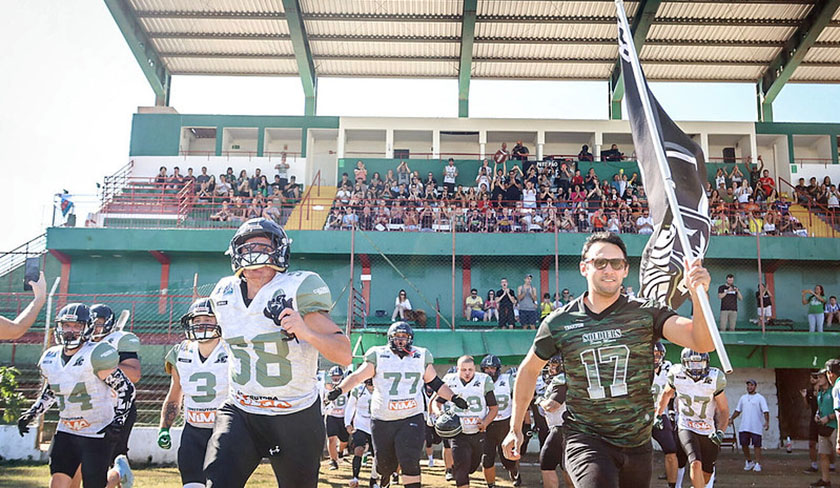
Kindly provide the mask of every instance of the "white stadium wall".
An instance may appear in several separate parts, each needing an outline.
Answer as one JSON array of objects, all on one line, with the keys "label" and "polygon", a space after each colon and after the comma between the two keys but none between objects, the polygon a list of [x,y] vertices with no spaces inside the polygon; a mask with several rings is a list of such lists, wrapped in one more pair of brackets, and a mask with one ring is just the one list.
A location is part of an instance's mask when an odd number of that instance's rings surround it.
[{"label": "white stadium wall", "polygon": [[[182,176],[187,175],[187,169],[193,167],[195,177],[200,174],[203,166],[208,167],[208,174],[216,175],[217,181],[219,175],[225,173],[228,167],[232,167],[237,178],[241,169],[247,169],[249,177],[254,175],[255,169],[260,168],[262,174],[266,176],[271,184],[276,171],[273,167],[281,161],[280,156],[266,157],[202,156],[135,156],[130,159],[135,162],[130,177],[153,177],[157,175],[161,166],[166,166],[168,174],[171,175],[174,167],[179,167]],[[289,176],[294,175],[298,183],[309,184],[307,177],[306,158],[290,156],[286,158],[290,166],[288,172]]]}]

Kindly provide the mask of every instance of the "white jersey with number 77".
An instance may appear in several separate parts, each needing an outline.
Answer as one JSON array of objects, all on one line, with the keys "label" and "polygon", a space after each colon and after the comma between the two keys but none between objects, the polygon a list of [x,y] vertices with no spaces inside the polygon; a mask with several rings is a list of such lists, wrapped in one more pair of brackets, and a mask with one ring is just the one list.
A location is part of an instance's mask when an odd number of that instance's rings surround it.
[{"label": "white jersey with number 77", "polygon": [[425,409],[423,397],[424,382],[423,378],[427,365],[434,363],[430,352],[422,347],[412,346],[410,352],[402,358],[391,350],[388,345],[371,347],[365,356],[365,361],[375,366],[375,374],[373,378],[374,390],[371,402],[371,418],[377,420],[399,420],[423,413]]}]

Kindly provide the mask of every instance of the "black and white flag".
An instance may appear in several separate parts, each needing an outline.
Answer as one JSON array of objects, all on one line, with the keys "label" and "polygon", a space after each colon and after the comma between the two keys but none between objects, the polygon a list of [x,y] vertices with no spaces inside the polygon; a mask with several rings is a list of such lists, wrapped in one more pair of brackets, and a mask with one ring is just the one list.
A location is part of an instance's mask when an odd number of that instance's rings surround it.
[{"label": "black and white flag", "polygon": [[[703,257],[707,249],[711,227],[707,198],[704,188],[707,177],[704,157],[701,147],[682,131],[665,112],[649,89],[636,52],[630,43],[633,37],[624,15],[619,15],[618,36],[620,61],[624,79],[626,103],[637,158],[643,178],[643,183],[655,229],[643,252],[640,268],[640,287],[638,296],[657,299],[676,310],[688,297],[688,289],[683,282],[683,263],[684,251],[673,224],[673,216],[666,197],[665,181],[658,166],[656,152],[662,148],[667,160],[681,212],[694,257]],[[648,97],[652,108],[653,124],[648,120],[640,97]],[[633,64],[638,65],[638,73],[643,73],[640,80],[634,74]]]}]

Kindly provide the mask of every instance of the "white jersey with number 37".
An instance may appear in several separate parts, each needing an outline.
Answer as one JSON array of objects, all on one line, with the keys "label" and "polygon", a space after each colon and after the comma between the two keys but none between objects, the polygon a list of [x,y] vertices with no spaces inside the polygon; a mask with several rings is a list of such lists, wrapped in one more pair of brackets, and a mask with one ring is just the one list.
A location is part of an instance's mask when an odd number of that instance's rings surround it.
[{"label": "white jersey with number 37", "polygon": [[197,341],[186,340],[169,351],[165,359],[165,368],[168,373],[174,368],[177,370],[184,399],[184,413],[185,421],[195,427],[212,429],[215,421],[215,412],[224,402],[228,393],[228,355],[224,342],[220,341],[210,355],[202,362]]},{"label": "white jersey with number 37", "polygon": [[330,290],[317,274],[303,271],[276,273],[274,278],[260,289],[248,307],[245,303],[240,278],[234,276],[222,278],[210,296],[215,302],[217,320],[222,330],[223,337],[229,348],[230,401],[239,408],[250,413],[265,415],[282,415],[294,413],[307,408],[317,401],[319,394],[317,374],[318,352],[314,346],[300,339],[288,339],[274,322],[263,314],[268,302],[275,297],[292,298],[292,307],[302,315],[314,312],[328,312],[331,306]]},{"label": "white jersey with number 37", "polygon": [[388,345],[371,347],[365,355],[365,361],[375,366],[375,374],[373,378],[374,390],[371,401],[371,418],[377,420],[384,420],[388,421],[404,419],[424,412],[424,404],[423,395],[424,383],[423,378],[427,365],[433,363],[433,357],[425,348],[413,346],[410,353],[402,358],[391,350]]},{"label": "white jersey with number 37", "polygon": [[692,431],[698,434],[707,435],[716,432],[714,417],[716,404],[715,398],[718,394],[722,394],[726,386],[726,378],[723,372],[716,368],[711,367],[707,376],[696,382],[685,373],[682,365],[674,365],[668,373],[668,384],[676,390],[675,394],[677,401],[677,409],[679,413],[678,428]]}]

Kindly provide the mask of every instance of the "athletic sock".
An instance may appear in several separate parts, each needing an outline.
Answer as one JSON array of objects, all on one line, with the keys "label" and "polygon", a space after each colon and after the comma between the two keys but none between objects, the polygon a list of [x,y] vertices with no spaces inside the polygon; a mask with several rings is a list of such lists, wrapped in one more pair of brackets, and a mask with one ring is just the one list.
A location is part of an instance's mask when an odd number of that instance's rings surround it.
[{"label": "athletic sock", "polygon": [[352,462],[352,469],[353,477],[358,479],[360,471],[362,462],[362,460],[360,456],[354,455]]},{"label": "athletic sock", "polygon": [[684,480],[685,471],[685,467],[681,467],[683,468],[678,468],[676,483],[675,484],[680,487],[682,486],[683,478]]},{"label": "athletic sock", "polygon": [[716,469],[713,469],[713,471],[710,477],[709,481],[705,486],[705,488],[713,488],[715,480]]}]

